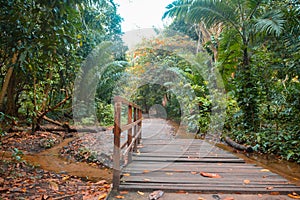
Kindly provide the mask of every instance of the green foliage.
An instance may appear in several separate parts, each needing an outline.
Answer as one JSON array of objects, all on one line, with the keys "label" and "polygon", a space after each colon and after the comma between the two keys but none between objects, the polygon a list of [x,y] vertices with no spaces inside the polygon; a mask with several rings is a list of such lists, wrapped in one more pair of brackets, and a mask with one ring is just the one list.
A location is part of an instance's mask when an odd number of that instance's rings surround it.
[{"label": "green foliage", "polygon": [[[10,79],[8,88],[2,88],[8,93],[4,103],[5,107],[1,109],[12,116],[18,116],[30,123],[36,123],[39,114],[56,105],[72,93],[75,79],[81,64],[95,47],[106,40],[113,41],[118,44],[114,59],[122,59],[125,48],[121,42],[121,28],[120,23],[122,19],[117,13],[117,7],[112,0],[99,1],[91,0],[83,0],[57,1],[51,2],[30,0],[26,1],[13,0],[2,2],[0,16],[0,35],[1,39],[0,50],[0,60],[1,64],[0,79],[2,83],[6,77],[9,68],[13,66],[13,74]],[[72,101],[67,101],[64,105],[59,108],[61,112],[55,113],[63,115],[66,110],[70,116],[71,105]],[[48,114],[57,117],[53,112]],[[105,83],[101,86],[105,89]],[[13,61],[15,56],[17,61]]]},{"label": "green foliage", "polygon": [[[225,1],[201,0],[192,1],[186,0],[175,1],[168,6],[164,17],[173,17],[178,22],[183,19],[187,23],[204,23],[209,27],[219,26],[223,27],[220,37],[215,39],[218,47],[218,58],[215,63],[222,75],[228,93],[227,106],[227,113],[225,127],[228,134],[239,142],[253,145],[258,151],[280,155],[285,159],[300,162],[299,153],[299,138],[300,88],[299,80],[300,74],[299,66],[300,52],[299,28],[300,4],[296,1],[287,0],[281,1],[235,1],[229,0]],[[201,117],[205,123],[205,118]]]},{"label": "green foliage", "polygon": [[112,104],[107,104],[100,101],[96,101],[97,117],[100,124],[100,125],[105,126],[112,126],[114,123],[114,109]]}]

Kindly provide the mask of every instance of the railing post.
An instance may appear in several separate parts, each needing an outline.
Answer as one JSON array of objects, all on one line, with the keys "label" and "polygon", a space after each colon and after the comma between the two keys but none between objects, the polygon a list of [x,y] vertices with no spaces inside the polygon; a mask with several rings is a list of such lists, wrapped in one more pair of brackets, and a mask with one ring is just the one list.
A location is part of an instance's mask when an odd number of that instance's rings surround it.
[{"label": "railing post", "polygon": [[114,108],[114,139],[113,166],[113,188],[114,190],[118,190],[119,189],[120,179],[120,145],[121,127],[121,111],[122,103],[116,100],[115,99]]},{"label": "railing post", "polygon": [[[132,106],[130,105],[128,105],[128,124],[131,124],[132,122]],[[128,136],[127,143],[128,147],[131,143],[132,141],[132,129],[131,127],[128,131]],[[128,153],[128,162],[129,164],[132,160],[132,148],[131,148]]]},{"label": "railing post", "polygon": [[[134,108],[134,121],[137,121],[137,115],[138,109],[136,108]],[[134,128],[134,138],[136,136],[138,132],[138,127],[137,129],[138,125],[135,125]],[[133,146],[133,151],[136,152],[137,152],[137,140],[135,140],[135,144]]]},{"label": "railing post", "polygon": [[[142,119],[142,110],[140,109],[138,109],[138,118],[139,120]],[[140,144],[141,143],[142,133],[143,132],[141,132],[138,138],[138,144]],[[141,120],[138,124],[139,130],[140,131],[142,131],[142,122]]]}]

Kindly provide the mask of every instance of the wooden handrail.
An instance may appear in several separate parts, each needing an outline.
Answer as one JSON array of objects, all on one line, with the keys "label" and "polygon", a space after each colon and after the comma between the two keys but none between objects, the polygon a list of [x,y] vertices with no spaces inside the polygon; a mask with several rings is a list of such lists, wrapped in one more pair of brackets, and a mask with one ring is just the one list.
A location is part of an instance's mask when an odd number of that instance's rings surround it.
[{"label": "wooden handrail", "polygon": [[[113,190],[119,190],[121,168],[120,161],[123,157],[125,165],[132,161],[132,152],[137,152],[137,146],[140,142],[142,131],[142,112],[141,108],[137,105],[117,95],[114,99],[114,127],[113,131],[114,135],[114,141],[113,164]],[[123,105],[128,106],[127,119],[127,124],[122,126],[121,121],[121,111]],[[121,133],[127,130],[127,141],[121,145]],[[121,150],[124,149],[122,154],[121,158]]]}]

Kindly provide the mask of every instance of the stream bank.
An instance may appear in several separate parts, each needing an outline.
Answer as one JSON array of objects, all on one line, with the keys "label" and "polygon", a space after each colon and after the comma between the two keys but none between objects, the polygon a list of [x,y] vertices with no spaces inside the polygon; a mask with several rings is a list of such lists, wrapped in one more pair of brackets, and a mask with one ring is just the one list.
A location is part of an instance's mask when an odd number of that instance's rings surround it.
[{"label": "stream bank", "polygon": [[112,171],[107,168],[100,169],[90,165],[91,164],[80,162],[76,162],[60,157],[60,150],[74,140],[74,138],[68,138],[63,141],[59,144],[51,148],[36,154],[24,154],[23,159],[32,164],[37,165],[46,170],[51,171],[58,173],[63,173],[83,178],[90,181],[96,182],[101,180],[105,180],[111,183],[112,177]]}]

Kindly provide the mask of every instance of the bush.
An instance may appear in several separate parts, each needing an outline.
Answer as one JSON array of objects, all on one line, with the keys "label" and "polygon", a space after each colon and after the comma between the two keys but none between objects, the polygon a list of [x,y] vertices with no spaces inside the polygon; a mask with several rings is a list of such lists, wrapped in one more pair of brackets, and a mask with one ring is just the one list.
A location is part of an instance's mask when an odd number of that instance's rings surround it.
[{"label": "bush", "polygon": [[114,110],[113,105],[104,103],[100,101],[99,100],[96,104],[98,122],[99,120],[100,124],[100,125],[105,126],[109,126],[113,125],[114,121]]}]

